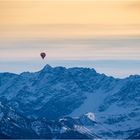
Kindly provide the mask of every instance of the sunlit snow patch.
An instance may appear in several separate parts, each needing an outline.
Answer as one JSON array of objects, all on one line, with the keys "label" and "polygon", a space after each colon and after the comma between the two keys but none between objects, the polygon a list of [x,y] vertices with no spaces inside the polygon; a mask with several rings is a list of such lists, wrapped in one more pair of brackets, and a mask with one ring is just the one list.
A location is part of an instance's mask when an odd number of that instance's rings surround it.
[{"label": "sunlit snow patch", "polygon": [[94,113],[90,112],[86,114],[85,114],[91,121],[95,121],[95,117]]}]

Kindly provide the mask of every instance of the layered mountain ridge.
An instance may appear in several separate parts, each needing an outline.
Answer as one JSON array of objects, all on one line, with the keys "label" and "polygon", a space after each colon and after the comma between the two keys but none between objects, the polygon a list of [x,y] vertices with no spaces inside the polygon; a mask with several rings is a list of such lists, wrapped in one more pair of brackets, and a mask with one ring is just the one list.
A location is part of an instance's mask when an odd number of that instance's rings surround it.
[{"label": "layered mountain ridge", "polygon": [[[68,131],[63,138],[74,136],[76,135],[81,138],[91,138],[93,135],[93,138],[135,138],[139,137],[140,123],[139,125],[140,117],[140,75],[134,75],[124,79],[120,79],[106,76],[105,74],[101,74],[97,73],[94,69],[86,68],[70,68],[68,69],[64,67],[53,67],[46,65],[43,69],[39,71],[34,73],[26,72],[20,74],[4,73],[0,73],[0,100],[1,104],[8,106],[8,108],[14,110],[18,115],[24,117],[26,122],[33,120],[38,120],[42,122],[43,117],[50,122],[55,121],[56,125],[62,118],[68,117],[70,119],[66,119],[68,124],[72,121],[73,123],[72,128]],[[84,116],[89,117],[88,121],[80,122],[82,117],[84,121]],[[64,130],[69,130],[66,126],[64,126],[60,123]],[[34,131],[36,138],[42,138]],[[5,132],[1,131],[2,135],[5,135]],[[90,121],[91,118],[96,120]],[[30,127],[29,131],[33,131]],[[46,130],[42,130],[44,134]],[[6,136],[10,137],[6,132]],[[9,121],[6,121],[8,126]],[[59,130],[59,137],[60,135],[60,129]],[[52,131],[49,132],[53,135]],[[41,128],[41,125],[37,126]],[[26,130],[26,126],[24,129]]]}]

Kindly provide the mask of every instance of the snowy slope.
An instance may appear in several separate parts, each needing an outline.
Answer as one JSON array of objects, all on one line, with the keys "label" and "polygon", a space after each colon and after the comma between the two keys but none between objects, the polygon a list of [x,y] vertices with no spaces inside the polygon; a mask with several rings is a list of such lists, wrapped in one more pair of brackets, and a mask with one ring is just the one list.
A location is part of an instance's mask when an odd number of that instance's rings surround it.
[{"label": "snowy slope", "polygon": [[[35,73],[25,72],[19,75],[8,73],[0,73],[0,102],[5,103],[17,112],[21,114],[28,119],[32,118],[39,119],[46,118],[52,120],[56,120],[62,118],[66,116],[74,117],[87,116],[90,120],[98,122],[97,129],[96,129],[91,125],[86,127],[93,133],[96,131],[96,134],[104,135],[110,137],[126,138],[130,136],[134,130],[139,130],[140,126],[139,122],[140,118],[140,76],[136,75],[123,79],[115,79],[115,78],[106,76],[106,75],[97,73],[94,69],[84,68],[71,68],[67,69],[63,67],[56,67],[54,68],[48,65],[46,65],[43,69]],[[109,130],[111,132],[108,134]]]},{"label": "snowy slope", "polygon": [[[79,120],[74,120],[76,119],[66,117],[58,120],[49,120],[45,118],[39,119],[29,119],[25,117],[18,113],[14,110],[8,106],[2,103],[1,102],[0,109],[0,138],[7,139],[51,139],[65,139],[69,138],[74,139],[89,139],[98,138],[100,137],[93,133],[81,124]],[[78,127],[76,127],[76,125],[78,122]]]}]

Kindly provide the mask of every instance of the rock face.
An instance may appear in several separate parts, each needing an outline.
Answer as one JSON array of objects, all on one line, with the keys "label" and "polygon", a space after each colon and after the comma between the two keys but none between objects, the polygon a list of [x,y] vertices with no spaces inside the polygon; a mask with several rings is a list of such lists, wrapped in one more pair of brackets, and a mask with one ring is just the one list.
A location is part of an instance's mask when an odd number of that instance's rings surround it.
[{"label": "rock face", "polygon": [[[84,68],[71,68],[67,69],[63,67],[53,67],[46,65],[43,69],[38,72],[33,73],[25,72],[19,75],[10,73],[0,73],[0,100],[1,110],[0,114],[1,126],[0,137],[4,137],[17,138],[16,135],[20,138],[37,138],[50,138],[54,137],[65,138],[89,138],[93,137],[98,138],[135,138],[139,137],[140,123],[140,76],[136,75],[123,79],[118,79],[97,73],[94,69]],[[73,128],[70,128],[62,124],[67,122]],[[24,137],[21,133],[26,134]],[[12,130],[16,133],[15,135]],[[13,134],[15,137],[12,137]]]},{"label": "rock face", "polygon": [[98,138],[100,137],[93,133],[92,133],[85,127],[84,126],[80,120],[80,118],[76,119],[68,117],[65,117],[61,119],[53,121],[52,120],[48,120],[45,118],[39,119],[33,120],[35,119],[30,119],[26,118],[20,114],[19,114],[8,106],[3,104],[1,104],[0,109],[0,122],[1,120],[0,129],[0,138],[5,139],[87,139]]}]

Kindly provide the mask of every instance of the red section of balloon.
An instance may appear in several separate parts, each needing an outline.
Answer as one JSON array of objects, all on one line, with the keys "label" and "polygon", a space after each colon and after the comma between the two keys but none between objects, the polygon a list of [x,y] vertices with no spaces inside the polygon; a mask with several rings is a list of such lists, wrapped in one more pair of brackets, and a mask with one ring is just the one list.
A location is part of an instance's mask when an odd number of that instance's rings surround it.
[{"label": "red section of balloon", "polygon": [[42,52],[40,55],[42,58],[43,60],[46,56],[46,53]]}]

